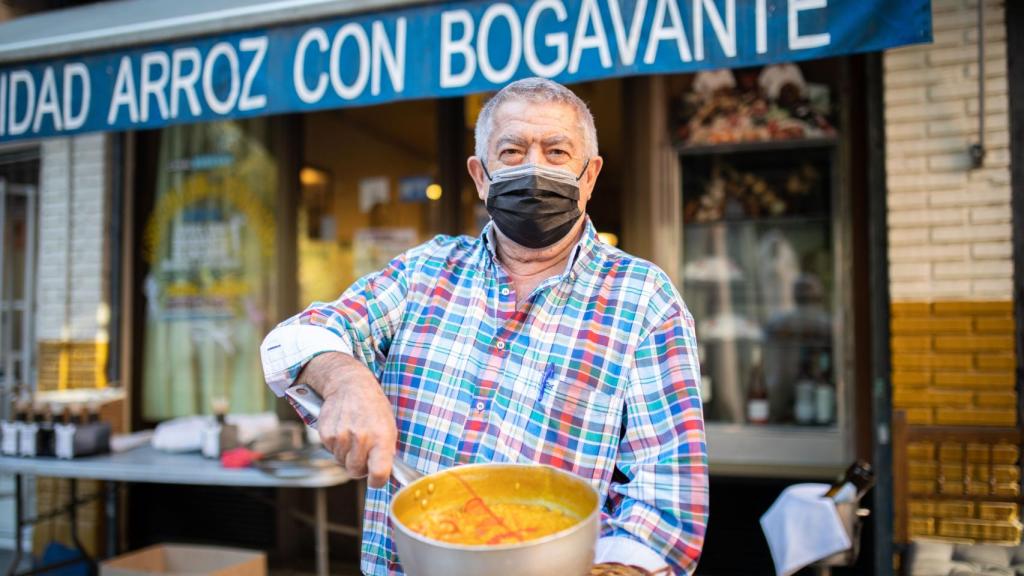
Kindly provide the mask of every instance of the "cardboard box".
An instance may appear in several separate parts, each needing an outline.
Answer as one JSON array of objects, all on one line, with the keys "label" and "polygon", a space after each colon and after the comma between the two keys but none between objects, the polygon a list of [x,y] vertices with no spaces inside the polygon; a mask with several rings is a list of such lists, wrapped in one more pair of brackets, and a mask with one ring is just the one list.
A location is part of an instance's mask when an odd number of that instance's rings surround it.
[{"label": "cardboard box", "polygon": [[266,555],[262,552],[233,548],[210,546],[172,545],[163,544],[149,547],[119,556],[101,563],[99,569],[99,576],[266,576],[267,572]]}]

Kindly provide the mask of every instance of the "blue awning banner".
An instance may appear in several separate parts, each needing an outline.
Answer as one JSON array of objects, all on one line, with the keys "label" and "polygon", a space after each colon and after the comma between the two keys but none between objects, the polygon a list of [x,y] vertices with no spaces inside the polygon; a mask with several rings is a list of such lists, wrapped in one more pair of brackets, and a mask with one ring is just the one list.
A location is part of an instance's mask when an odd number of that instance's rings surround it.
[{"label": "blue awning banner", "polygon": [[384,103],[404,99],[446,97],[496,90],[518,77],[541,76],[568,83],[623,76],[690,72],[707,69],[730,68],[874,51],[931,40],[931,0],[561,0],[510,0],[503,2],[469,1],[420,5],[397,10],[187,40],[0,68],[0,142],[89,132],[130,130],[210,120]]}]

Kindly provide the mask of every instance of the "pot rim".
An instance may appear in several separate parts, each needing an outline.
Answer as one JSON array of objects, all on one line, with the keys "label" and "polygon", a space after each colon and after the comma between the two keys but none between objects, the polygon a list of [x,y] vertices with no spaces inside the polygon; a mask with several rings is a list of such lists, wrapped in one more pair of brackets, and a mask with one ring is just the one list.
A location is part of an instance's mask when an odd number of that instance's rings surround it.
[{"label": "pot rim", "polygon": [[[599,516],[601,509],[601,499],[597,491],[589,482],[575,474],[547,464],[488,462],[462,465],[425,475],[413,483],[401,488],[392,497],[388,507],[388,515],[395,527],[411,538],[425,544],[452,550],[474,552],[504,551],[529,548],[567,537],[585,528],[594,518]],[[571,526],[560,531],[538,538],[516,543],[489,545],[485,544],[479,545],[457,544],[430,538],[411,529],[402,522],[394,512],[395,501],[398,496],[412,487],[428,479],[455,469],[486,468],[492,467],[545,468],[559,474],[566,475],[586,486],[595,497],[595,504],[592,512]]]}]

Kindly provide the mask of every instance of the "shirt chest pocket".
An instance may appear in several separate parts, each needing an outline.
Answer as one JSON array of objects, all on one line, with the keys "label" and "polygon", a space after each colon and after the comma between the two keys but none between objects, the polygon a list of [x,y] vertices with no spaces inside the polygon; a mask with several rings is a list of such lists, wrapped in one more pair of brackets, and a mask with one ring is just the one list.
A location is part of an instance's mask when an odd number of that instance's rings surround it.
[{"label": "shirt chest pocket", "polygon": [[570,471],[582,477],[598,479],[611,472],[618,444],[622,413],[621,400],[613,394],[600,389],[590,383],[567,379],[562,372],[554,375],[528,375],[517,380],[515,386],[501,386],[496,393],[489,426],[495,437],[495,454],[500,460],[541,463]]}]

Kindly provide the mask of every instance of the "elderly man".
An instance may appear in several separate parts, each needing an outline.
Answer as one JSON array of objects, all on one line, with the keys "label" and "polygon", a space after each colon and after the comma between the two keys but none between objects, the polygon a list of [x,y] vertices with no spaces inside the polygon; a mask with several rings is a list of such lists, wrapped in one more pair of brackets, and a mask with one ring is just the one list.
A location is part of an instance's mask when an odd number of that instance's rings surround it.
[{"label": "elderly man", "polygon": [[669,566],[675,573],[693,573],[701,551],[708,510],[707,462],[693,321],[669,278],[656,266],[601,243],[585,212],[602,166],[593,119],[585,103],[564,86],[535,77],[508,84],[485,105],[477,120],[475,156],[468,158],[468,169],[492,219],[477,238],[440,236],[394,259],[386,269],[359,280],[334,303],[315,304],[270,332],[261,349],[267,382],[279,396],[291,385],[304,383],[325,397],[318,428],[324,443],[353,475],[369,475],[361,570],[369,574],[401,573],[387,524],[387,506],[393,487],[387,482],[396,448],[411,465],[425,473],[473,462],[536,462],[568,470],[592,482],[605,497],[597,561],[630,563],[653,571]]}]

